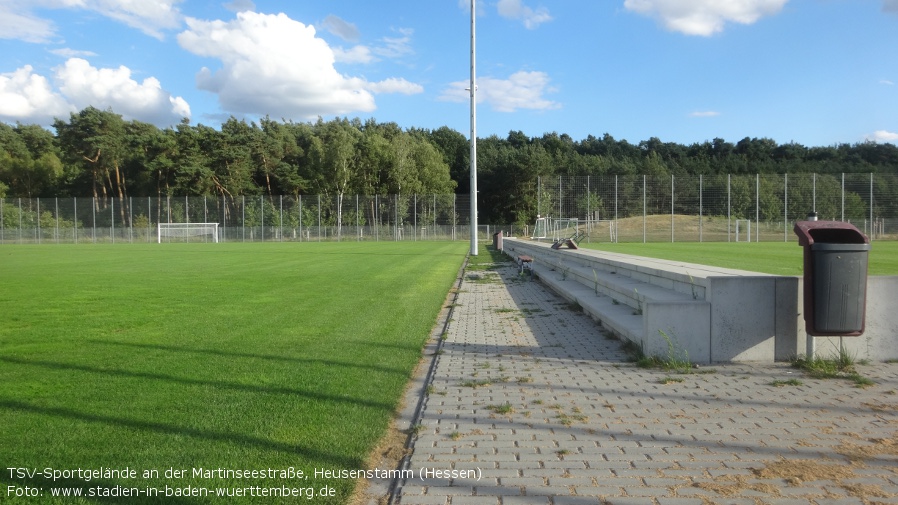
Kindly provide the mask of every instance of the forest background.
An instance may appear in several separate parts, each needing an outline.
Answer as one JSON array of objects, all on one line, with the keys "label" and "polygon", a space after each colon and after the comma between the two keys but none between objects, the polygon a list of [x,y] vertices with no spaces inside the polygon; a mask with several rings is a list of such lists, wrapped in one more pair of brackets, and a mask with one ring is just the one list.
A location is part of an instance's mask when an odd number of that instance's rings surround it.
[{"label": "forest background", "polygon": [[[339,200],[345,195],[407,195],[468,194],[470,190],[470,143],[465,135],[445,126],[437,129],[404,128],[394,122],[341,118],[301,123],[263,118],[257,123],[231,117],[219,129],[183,121],[175,127],[162,129],[136,120],[127,121],[113,111],[89,107],[53,123],[55,133],[38,125],[0,123],[0,198],[93,197],[100,201],[130,197],[207,196],[230,198],[253,195],[327,195]],[[898,174],[898,148],[894,144],[869,142],[808,147],[795,143],[780,144],[769,138],[744,138],[734,143],[719,138],[689,145],[667,142],[654,137],[635,144],[605,134],[578,140],[557,131],[530,138],[521,131],[511,131],[505,139],[494,135],[477,139],[478,197],[479,218],[482,223],[532,223],[537,213],[538,179],[555,176],[672,176],[737,174]]]}]

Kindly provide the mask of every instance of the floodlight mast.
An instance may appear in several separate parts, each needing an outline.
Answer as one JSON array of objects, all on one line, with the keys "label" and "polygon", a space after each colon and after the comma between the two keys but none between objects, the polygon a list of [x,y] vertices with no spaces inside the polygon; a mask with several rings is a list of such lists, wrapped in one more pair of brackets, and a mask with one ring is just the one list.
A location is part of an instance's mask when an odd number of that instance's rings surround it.
[{"label": "floodlight mast", "polygon": [[470,59],[470,134],[470,210],[471,234],[470,255],[478,256],[477,219],[477,179],[476,134],[476,40],[475,36],[476,0],[471,0],[471,26]]}]

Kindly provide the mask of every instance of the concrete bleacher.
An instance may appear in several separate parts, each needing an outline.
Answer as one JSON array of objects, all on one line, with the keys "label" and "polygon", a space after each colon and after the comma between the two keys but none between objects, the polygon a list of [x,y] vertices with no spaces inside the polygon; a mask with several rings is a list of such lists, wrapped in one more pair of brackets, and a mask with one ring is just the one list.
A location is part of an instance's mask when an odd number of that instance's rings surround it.
[{"label": "concrete bleacher", "polygon": [[804,328],[801,323],[798,293],[800,279],[710,266],[583,249],[551,249],[551,243],[513,238],[503,238],[503,251],[514,258],[524,255],[532,258],[532,270],[539,280],[569,301],[577,304],[605,328],[619,337],[640,345],[645,354],[667,357],[670,346],[694,363],[785,360],[804,352]]}]

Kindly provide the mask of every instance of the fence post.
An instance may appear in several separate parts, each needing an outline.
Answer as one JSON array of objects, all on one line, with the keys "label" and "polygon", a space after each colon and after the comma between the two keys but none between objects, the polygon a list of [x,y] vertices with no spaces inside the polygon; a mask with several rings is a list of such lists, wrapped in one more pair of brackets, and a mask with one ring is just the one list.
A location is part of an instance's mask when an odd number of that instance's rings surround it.
[{"label": "fence post", "polygon": [[457,213],[457,195],[454,195],[453,200],[453,211],[452,216],[453,214],[452,233],[452,241],[456,240],[456,235]]},{"label": "fence post", "polygon": [[733,215],[732,217],[732,200],[731,202],[732,196],[730,190],[730,179],[733,175],[727,174],[727,242],[730,242],[732,240],[730,227],[732,224]]},{"label": "fence post", "polygon": [[840,221],[845,221],[845,175],[844,171],[841,175],[841,214]]},{"label": "fence post", "polygon": [[[873,172],[870,172],[870,231],[873,232]],[[870,233],[871,236],[875,236],[875,233]]]},{"label": "fence post", "polygon": [[703,242],[703,174],[699,174],[699,239],[699,243]]},{"label": "fence post", "polygon": [[671,174],[671,236],[671,243],[675,242],[674,238],[675,222],[675,210],[674,206],[675,192],[675,178],[674,174]]},{"label": "fence post", "polygon": [[541,176],[538,176],[537,183],[537,196],[538,194],[537,203],[537,217],[540,217],[542,208],[541,205],[541,197],[542,191],[541,180]]},{"label": "fence post", "polygon": [[646,243],[647,233],[647,228],[646,230],[647,222],[647,205],[646,182],[646,175],[643,175],[643,243]]},{"label": "fence post", "polygon": [[813,172],[812,183],[812,209],[815,213],[816,211],[816,179],[817,174]]},{"label": "fence post", "polygon": [[759,174],[756,173],[756,212],[755,235],[755,242],[759,242],[759,232],[760,228],[759,221],[759,195],[760,189],[759,178]]},{"label": "fence post", "polygon": [[617,174],[614,177],[614,242],[617,243],[617,218],[618,220],[617,213],[617,198],[618,200],[617,191]]},{"label": "fence post", "polygon": [[788,186],[788,175],[787,172],[784,176],[784,238],[784,242],[788,242]]}]

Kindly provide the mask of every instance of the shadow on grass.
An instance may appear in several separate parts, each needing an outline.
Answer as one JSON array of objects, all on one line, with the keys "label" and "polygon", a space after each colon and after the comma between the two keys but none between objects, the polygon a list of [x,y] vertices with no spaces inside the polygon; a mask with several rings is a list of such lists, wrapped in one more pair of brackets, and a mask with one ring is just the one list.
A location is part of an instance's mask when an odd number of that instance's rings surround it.
[{"label": "shadow on grass", "polygon": [[6,357],[0,357],[0,361],[18,365],[30,366],[56,370],[65,370],[123,377],[144,379],[169,382],[193,386],[210,386],[216,388],[259,394],[276,394],[294,396],[299,396],[318,401],[345,403],[383,410],[388,412],[394,407],[390,404],[360,399],[348,398],[289,388],[252,385],[220,381],[214,381],[144,372],[136,372],[56,362],[33,360],[28,360]]},{"label": "shadow on grass", "polygon": [[406,374],[407,372],[402,369],[385,367],[377,365],[354,362],[343,362],[328,360],[287,357],[279,355],[270,355],[225,351],[203,348],[194,348],[156,344],[146,344],[108,340],[91,339],[86,341],[94,344],[119,346],[168,351],[180,353],[193,353],[219,356],[229,358],[245,358],[287,362],[301,364],[319,364],[329,366],[359,368],[393,374]]},{"label": "shadow on grass", "polygon": [[67,419],[84,422],[102,424],[170,435],[185,436],[201,440],[234,444],[240,446],[250,446],[262,449],[306,457],[316,461],[325,461],[329,464],[341,466],[345,468],[361,468],[362,461],[332,453],[324,452],[238,433],[234,433],[207,431],[170,424],[125,418],[102,414],[83,412],[68,408],[41,406],[15,400],[4,399],[0,401],[0,409],[21,413],[27,413]]}]

